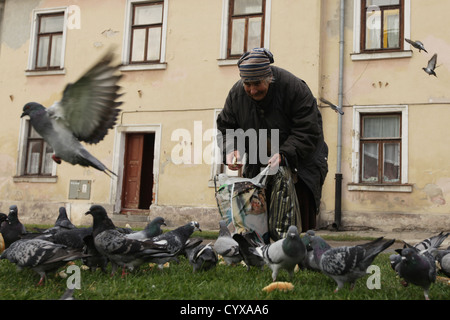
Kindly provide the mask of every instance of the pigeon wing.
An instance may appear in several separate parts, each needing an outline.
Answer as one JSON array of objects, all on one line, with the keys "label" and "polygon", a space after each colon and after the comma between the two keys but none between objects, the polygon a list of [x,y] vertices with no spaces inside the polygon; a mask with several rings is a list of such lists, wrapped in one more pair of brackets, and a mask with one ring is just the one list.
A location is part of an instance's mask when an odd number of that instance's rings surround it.
[{"label": "pigeon wing", "polygon": [[428,69],[434,70],[436,66],[437,60],[437,54],[434,54],[430,60],[429,59],[428,65]]},{"label": "pigeon wing", "polygon": [[65,89],[61,100],[53,105],[48,110],[49,116],[62,122],[73,134],[79,140],[91,144],[95,144],[102,140],[106,135],[108,130],[113,127],[120,111],[118,108],[122,103],[115,100],[121,96],[118,92],[120,88],[117,84],[122,76],[114,74],[118,70],[118,66],[111,66],[113,54],[108,53],[95,65],[78,80],[74,83],[68,84]]}]

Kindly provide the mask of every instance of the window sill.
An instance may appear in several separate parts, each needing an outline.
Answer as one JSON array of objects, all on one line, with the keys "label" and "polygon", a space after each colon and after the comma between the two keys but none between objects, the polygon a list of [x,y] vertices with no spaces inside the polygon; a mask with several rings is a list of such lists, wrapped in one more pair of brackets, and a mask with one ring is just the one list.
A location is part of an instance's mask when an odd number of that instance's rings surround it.
[{"label": "window sill", "polygon": [[14,176],[13,178],[13,182],[18,183],[24,182],[29,183],[56,183],[58,177],[56,176]]},{"label": "window sill", "polygon": [[163,70],[167,69],[167,63],[158,63],[154,64],[133,64],[123,65],[120,67],[120,71],[136,71],[155,70]]},{"label": "window sill", "polygon": [[218,65],[221,66],[226,66],[237,65],[237,61],[238,63],[239,59],[218,59],[217,62],[218,60]]},{"label": "window sill", "polygon": [[348,191],[364,191],[385,192],[403,192],[408,193],[412,192],[413,188],[414,187],[410,184],[394,184],[390,185],[372,184],[364,184],[350,183],[347,185]]},{"label": "window sill", "polygon": [[59,69],[55,70],[26,70],[25,73],[26,76],[38,76],[57,75],[65,75],[65,69]]},{"label": "window sill", "polygon": [[408,58],[412,57],[412,52],[413,51],[410,50],[406,51],[388,52],[366,53],[352,53],[350,58],[354,61],[374,60],[383,59],[391,59],[404,58]]}]

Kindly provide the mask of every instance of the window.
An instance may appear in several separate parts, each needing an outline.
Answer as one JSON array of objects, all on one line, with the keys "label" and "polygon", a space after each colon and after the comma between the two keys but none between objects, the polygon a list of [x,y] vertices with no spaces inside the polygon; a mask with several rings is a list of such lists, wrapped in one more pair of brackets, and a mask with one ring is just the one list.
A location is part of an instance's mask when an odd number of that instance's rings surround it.
[{"label": "window", "polygon": [[411,46],[403,40],[410,37],[410,22],[411,0],[359,0],[354,2],[354,32],[352,60],[360,60],[392,58],[412,57]]},{"label": "window", "polygon": [[221,37],[221,43],[219,65],[235,65],[242,54],[256,47],[264,47],[269,49],[270,23],[271,0],[223,0],[222,28]]},{"label": "window", "polygon": [[26,157],[26,163],[25,168],[24,175],[51,175],[53,167],[53,162],[52,158],[53,150],[51,146],[47,144],[41,136],[35,131],[31,125],[29,125],[28,132],[27,140]]},{"label": "window", "polygon": [[354,130],[352,152],[352,182],[348,184],[348,190],[353,191],[381,191],[404,192],[412,192],[412,187],[408,182],[408,106],[401,105],[397,106],[353,106],[353,128]]},{"label": "window", "polygon": [[30,43],[30,53],[29,57],[27,75],[58,74],[63,73],[64,65],[64,56],[66,32],[67,8],[61,9],[37,10],[33,11],[34,21],[32,25],[32,35]]},{"label": "window", "polygon": [[160,58],[161,37],[162,31],[163,7],[163,1],[156,2],[145,4],[133,4],[133,19],[131,29],[131,38],[130,63],[136,63],[159,62]]},{"label": "window", "polygon": [[165,69],[165,52],[166,40],[168,0],[151,1],[135,0],[127,0],[127,4],[125,21],[126,31],[124,35],[124,41],[122,57],[123,63],[122,71],[133,70],[158,69]]},{"label": "window", "polygon": [[364,6],[364,11],[361,15],[362,20],[361,23],[362,28],[361,33],[364,37],[364,41],[361,41],[361,51],[380,50],[403,50],[403,39],[402,35],[403,25],[403,0],[363,0]]},{"label": "window", "polygon": [[361,176],[360,181],[364,183],[399,183],[401,171],[400,164],[401,138],[401,114],[391,114],[383,115],[363,114],[361,117],[361,134],[360,143],[361,157],[360,161],[361,165]]},{"label": "window", "polygon": [[265,0],[231,0],[229,4],[230,5],[228,37],[228,58],[239,58],[244,53],[256,47],[264,47],[264,14]]}]

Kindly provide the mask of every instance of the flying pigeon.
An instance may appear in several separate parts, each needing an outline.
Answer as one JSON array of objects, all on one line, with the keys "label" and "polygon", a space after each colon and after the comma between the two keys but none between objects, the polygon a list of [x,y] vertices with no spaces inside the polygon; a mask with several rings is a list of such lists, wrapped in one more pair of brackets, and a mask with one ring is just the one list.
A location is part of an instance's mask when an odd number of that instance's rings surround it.
[{"label": "flying pigeon", "polygon": [[20,239],[11,244],[11,246],[3,252],[0,259],[7,259],[21,269],[28,267],[32,269],[41,276],[38,285],[42,285],[48,272],[55,271],[66,263],[77,259],[81,259],[84,255],[81,250],[66,247],[66,246],[39,239]]},{"label": "flying pigeon", "polygon": [[429,75],[434,75],[436,78],[437,76],[434,70],[435,70],[437,62],[437,54],[434,54],[430,60],[429,59],[427,67],[421,68]]},{"label": "flying pigeon", "polygon": [[[324,252],[331,248],[331,247],[322,237],[315,235],[315,232],[309,229],[302,238],[301,238],[307,250],[306,257],[303,264],[301,266],[304,268],[309,270],[321,272],[315,253],[317,253],[317,256],[321,256]],[[312,246],[312,241],[313,237],[315,240],[316,246],[315,250]]]},{"label": "flying pigeon", "polygon": [[161,225],[165,225],[166,226],[165,220],[161,217],[157,217],[147,224],[147,226],[143,230],[131,233],[126,235],[127,238],[132,239],[146,239],[154,237],[159,235],[163,233],[161,229]]},{"label": "flying pigeon", "polygon": [[320,98],[320,101],[330,106],[334,111],[339,113],[339,114],[343,115],[344,113],[341,107],[336,106],[336,105],[329,101],[324,98]]},{"label": "flying pigeon", "polygon": [[319,266],[323,273],[331,278],[337,283],[337,287],[334,292],[336,292],[343,287],[346,282],[351,283],[351,289],[353,288],[356,281],[367,274],[366,271],[378,254],[393,244],[396,240],[383,240],[383,236],[377,239],[368,243],[352,246],[345,246],[330,248],[322,253],[320,249],[320,243],[314,237],[312,240],[312,246],[314,250],[315,256]]},{"label": "flying pigeon", "polygon": [[219,255],[221,255],[227,265],[233,265],[239,263],[243,259],[241,254],[240,254],[238,242],[232,238],[231,233],[228,228],[226,220],[220,220],[219,223],[219,235],[215,242],[213,246],[214,251]]},{"label": "flying pigeon", "polygon": [[424,46],[424,44],[420,41],[413,41],[409,39],[405,38],[405,41],[412,45],[415,48],[419,50],[420,53],[422,50],[426,52],[427,53],[428,53]]},{"label": "flying pigeon", "polygon": [[122,95],[117,93],[120,88],[117,84],[122,75],[114,75],[120,66],[112,66],[113,54],[108,53],[79,79],[74,83],[68,84],[64,90],[62,99],[47,109],[37,102],[30,102],[24,105],[21,117],[28,115],[32,126],[53,149],[54,153],[52,159],[60,165],[61,159],[74,165],[78,164],[87,167],[93,167],[108,174],[109,173],[116,175],[84,148],[80,141],[90,144],[95,144],[103,140],[107,133],[114,125],[120,111],[118,107],[123,103],[115,101]]},{"label": "flying pigeon", "polygon": [[201,244],[191,248],[186,249],[186,254],[189,262],[193,267],[193,272],[201,270],[205,271],[209,270],[213,268],[217,265],[218,259],[216,254],[211,246],[211,243],[205,245]]},{"label": "flying pigeon", "polygon": [[16,205],[11,205],[9,208],[9,213],[6,222],[3,222],[0,228],[0,232],[4,239],[6,249],[14,242],[22,238],[27,232],[25,227],[20,221],[18,217],[18,209]]},{"label": "flying pigeon", "polygon": [[247,267],[247,272],[250,268],[252,266],[259,268],[263,270],[265,263],[264,259],[258,254],[256,250],[256,246],[252,245],[245,237],[244,235],[236,233],[232,237],[239,245],[239,251]]},{"label": "flying pigeon", "polygon": [[436,279],[436,267],[434,257],[427,251],[420,252],[414,248],[406,248],[401,250],[401,262],[396,266],[396,270],[399,276],[407,282],[423,288],[425,299],[429,301],[429,289],[432,283],[434,283]]},{"label": "flying pigeon", "polygon": [[257,252],[263,257],[266,263],[272,269],[272,279],[275,283],[279,270],[284,269],[287,271],[292,279],[294,272],[295,266],[302,263],[306,256],[306,248],[300,237],[296,226],[291,225],[289,228],[285,238],[280,239],[272,243],[261,246],[256,248]]},{"label": "flying pigeon", "polygon": [[125,268],[132,270],[146,262],[151,262],[163,264],[175,258],[178,252],[173,252],[169,251],[167,241],[140,240],[130,239],[126,238],[125,234],[117,230],[111,219],[107,215],[105,208],[99,205],[92,205],[87,213],[93,216],[93,237],[95,246],[99,253],[107,257],[112,265],[112,274],[113,276],[118,266],[122,266],[122,276],[125,275]]}]

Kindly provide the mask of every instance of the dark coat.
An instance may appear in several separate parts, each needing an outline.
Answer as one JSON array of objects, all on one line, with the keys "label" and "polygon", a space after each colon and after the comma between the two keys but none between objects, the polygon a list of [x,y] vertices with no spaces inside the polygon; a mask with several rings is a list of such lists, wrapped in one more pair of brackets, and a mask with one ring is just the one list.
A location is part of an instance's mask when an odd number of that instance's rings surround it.
[{"label": "dark coat", "polygon": [[[297,172],[299,178],[303,180],[313,193],[317,210],[319,209],[322,187],[328,171],[327,159],[328,155],[328,147],[324,140],[321,114],[317,106],[317,102],[306,83],[289,72],[276,66],[271,66],[274,78],[274,82],[270,84],[266,97],[261,102],[256,102],[247,95],[244,89],[242,80],[238,81],[228,93],[224,108],[217,118],[217,127],[220,133],[217,140],[225,158],[227,152],[238,149],[241,155],[247,153],[250,160],[255,146],[249,144],[249,138],[244,148],[235,145],[235,141],[239,139],[239,131],[235,131],[233,135],[227,134],[227,129],[242,129],[245,136],[251,136],[247,130],[259,132],[259,129],[279,129],[279,153],[284,155],[293,172]],[[255,165],[246,165],[243,175],[250,178],[259,173],[260,166],[268,163],[259,162]]]}]

